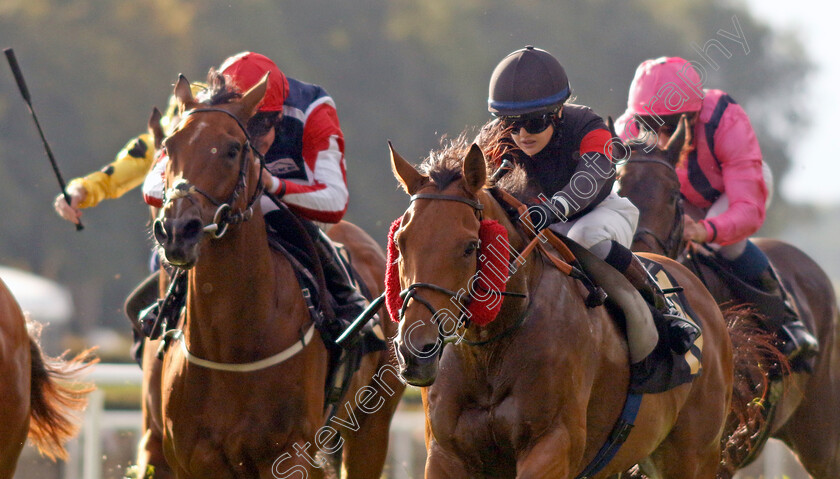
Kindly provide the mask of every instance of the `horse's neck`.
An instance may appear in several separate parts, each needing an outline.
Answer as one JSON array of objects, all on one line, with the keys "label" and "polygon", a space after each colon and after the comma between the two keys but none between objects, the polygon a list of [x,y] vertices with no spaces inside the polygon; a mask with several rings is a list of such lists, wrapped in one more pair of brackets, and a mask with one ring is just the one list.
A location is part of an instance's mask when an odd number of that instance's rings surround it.
[{"label": "horse's neck", "polygon": [[[261,215],[256,212],[252,219],[232,229],[222,238],[203,243],[199,261],[189,276],[185,337],[191,351],[198,356],[223,361],[250,355],[258,357],[276,350],[262,351],[264,347],[270,348],[276,341],[265,341],[266,337],[282,338],[287,336],[295,338],[302,322],[309,318],[306,314],[299,314],[303,301],[298,288],[288,286],[297,284],[292,267],[285,258],[275,258],[268,245],[264,222]],[[295,321],[294,317],[300,317],[302,321]]]}]

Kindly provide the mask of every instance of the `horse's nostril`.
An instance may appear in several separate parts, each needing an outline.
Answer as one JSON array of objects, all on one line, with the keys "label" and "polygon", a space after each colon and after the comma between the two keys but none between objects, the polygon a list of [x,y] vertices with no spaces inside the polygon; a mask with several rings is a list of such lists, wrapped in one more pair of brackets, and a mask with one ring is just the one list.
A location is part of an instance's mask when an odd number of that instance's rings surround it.
[{"label": "horse's nostril", "polygon": [[197,219],[191,219],[184,225],[181,234],[183,239],[188,240],[192,240],[198,238],[203,231],[203,227],[201,221]]},{"label": "horse's nostril", "polygon": [[168,237],[163,221],[158,219],[153,222],[153,233],[154,237],[158,244],[164,244]]},{"label": "horse's nostril", "polygon": [[432,357],[437,351],[438,343],[428,343],[423,346],[420,350],[420,357]]}]

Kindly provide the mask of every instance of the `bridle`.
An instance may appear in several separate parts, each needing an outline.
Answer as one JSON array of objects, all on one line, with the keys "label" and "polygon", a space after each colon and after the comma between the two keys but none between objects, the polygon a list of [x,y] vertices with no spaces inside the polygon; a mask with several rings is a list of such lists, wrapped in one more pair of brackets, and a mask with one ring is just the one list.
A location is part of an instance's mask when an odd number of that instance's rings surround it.
[{"label": "bridle", "polygon": [[[399,320],[402,321],[406,310],[411,301],[414,300],[423,305],[431,314],[432,321],[436,322],[438,329],[438,336],[441,344],[462,341],[461,337],[455,332],[463,326],[468,326],[469,321],[466,317],[466,308],[472,300],[471,296],[463,289],[457,292],[451,290],[435,284],[423,282],[418,282],[410,285],[400,292],[400,297],[404,300],[399,312]],[[453,302],[458,306],[457,301],[464,299],[463,307],[458,307],[460,314],[456,324],[450,334],[444,331],[438,315],[439,311],[427,300],[420,295],[419,289],[425,289],[442,293],[451,297]],[[427,193],[419,193],[410,197],[409,204],[419,199],[450,201],[463,203],[471,207],[480,222],[483,218],[483,212],[484,206],[476,200],[450,195]],[[524,298],[528,296],[522,293],[493,290],[495,294]],[[438,351],[438,355],[442,354],[442,346]]]},{"label": "bridle", "polygon": [[[263,193],[265,185],[259,180],[254,192],[243,209],[233,212],[231,205],[235,204],[241,193],[247,189],[246,178],[251,151],[260,161],[260,168],[265,168],[265,157],[252,146],[251,138],[245,126],[232,112],[219,108],[201,108],[185,112],[184,117],[200,113],[218,112],[223,113],[234,119],[246,137],[242,147],[239,173],[236,185],[226,201],[221,201],[182,178],[164,192],[164,208],[169,202],[184,198],[196,204],[193,194],[200,194],[217,207],[213,222],[203,227],[203,231],[215,239],[221,238],[225,233],[229,225],[235,225],[249,220],[253,215],[253,206]],[[260,370],[280,364],[298,353],[311,342],[315,331],[314,321],[305,333],[301,331],[300,339],[285,349],[269,357],[246,363],[222,363],[201,358],[191,353],[188,349],[182,329],[169,329],[162,324],[163,337],[158,350],[158,358],[162,358],[172,341],[180,341],[182,353],[188,362],[204,368],[222,371],[247,373]],[[173,287],[182,275],[186,274],[182,268],[174,268],[173,276],[170,280],[170,288],[160,308],[162,313],[168,302],[174,305]],[[163,228],[161,219],[156,219],[154,227],[156,231]],[[161,314],[158,321],[165,317]]]},{"label": "bridle", "polygon": [[[640,241],[644,243],[649,247],[653,247],[647,239],[652,238],[656,244],[663,252],[668,257],[675,258],[679,252],[683,241],[682,237],[684,225],[684,216],[683,199],[678,189],[673,194],[677,196],[676,201],[675,214],[669,232],[668,237],[663,240],[658,235],[648,228],[643,227],[637,228],[632,241]],[[675,172],[674,166],[670,163],[664,160],[653,158],[641,158],[631,159],[627,162],[642,163],[648,163],[662,165]]]},{"label": "bridle", "polygon": [[[184,118],[200,113],[218,112],[223,113],[234,119],[246,138],[241,150],[240,168],[237,182],[229,198],[225,201],[221,201],[191,183],[185,178],[180,179],[164,192],[164,209],[170,202],[180,199],[187,199],[195,203],[193,196],[196,192],[203,196],[217,208],[212,222],[202,227],[203,231],[215,239],[221,238],[226,232],[229,225],[235,225],[251,219],[253,212],[253,206],[262,194],[264,190],[263,182],[259,181],[252,195],[243,209],[233,212],[232,207],[246,187],[246,176],[248,169],[249,152],[253,153],[260,161],[260,166],[264,169],[265,161],[264,156],[252,146],[252,141],[245,126],[237,116],[226,110],[219,108],[202,108],[190,110],[184,113]],[[162,229],[161,219],[156,219],[154,226],[155,230]]]}]

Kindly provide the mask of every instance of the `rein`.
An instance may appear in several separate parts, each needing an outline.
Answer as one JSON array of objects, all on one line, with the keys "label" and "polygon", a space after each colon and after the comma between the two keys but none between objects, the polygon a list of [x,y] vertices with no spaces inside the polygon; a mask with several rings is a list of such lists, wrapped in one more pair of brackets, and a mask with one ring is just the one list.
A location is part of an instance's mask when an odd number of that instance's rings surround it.
[{"label": "rein", "polygon": [[[684,215],[683,200],[678,190],[673,194],[679,196],[676,201],[675,215],[667,238],[663,240],[654,232],[648,228],[644,227],[637,228],[632,241],[640,241],[644,243],[649,247],[653,246],[647,240],[647,238],[652,238],[656,244],[663,252],[668,257],[675,258],[679,252],[682,241],[682,234],[684,226]],[[662,165],[675,172],[674,166],[668,162],[660,159],[652,158],[640,158],[628,160],[635,163],[648,163]]]}]

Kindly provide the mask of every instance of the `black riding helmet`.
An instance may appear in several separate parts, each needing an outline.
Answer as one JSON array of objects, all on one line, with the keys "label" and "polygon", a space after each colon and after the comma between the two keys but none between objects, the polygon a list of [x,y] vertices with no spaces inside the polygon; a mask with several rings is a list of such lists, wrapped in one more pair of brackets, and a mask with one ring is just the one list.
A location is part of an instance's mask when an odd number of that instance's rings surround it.
[{"label": "black riding helmet", "polygon": [[571,93],[569,81],[564,69],[555,57],[546,51],[529,45],[506,56],[495,68],[491,77],[489,87],[488,110],[495,116],[517,116],[536,113],[557,111],[562,104],[568,99]]}]

